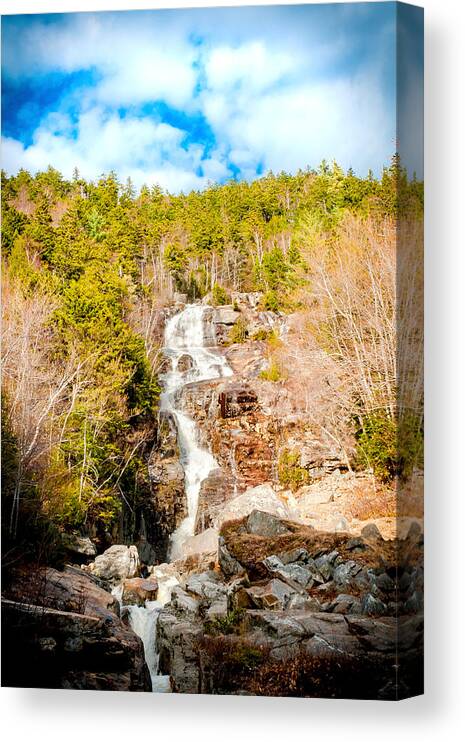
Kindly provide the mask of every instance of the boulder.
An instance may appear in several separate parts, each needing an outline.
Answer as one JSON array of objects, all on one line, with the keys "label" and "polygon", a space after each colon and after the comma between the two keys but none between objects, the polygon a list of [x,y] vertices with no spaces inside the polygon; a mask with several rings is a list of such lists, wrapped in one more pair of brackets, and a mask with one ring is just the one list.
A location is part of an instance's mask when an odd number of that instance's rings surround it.
[{"label": "boulder", "polygon": [[15,581],[16,594],[10,588],[8,600],[2,601],[2,637],[3,641],[2,680],[5,684],[35,687],[111,690],[151,691],[150,675],[145,661],[142,641],[119,617],[119,606],[114,596],[99,587],[93,578],[80,569],[67,568],[64,572],[51,569],[25,575]]},{"label": "boulder", "polygon": [[311,572],[304,566],[296,563],[284,565],[280,559],[276,556],[273,555],[264,559],[264,564],[270,573],[279,577],[288,584],[289,583],[303,587],[311,586],[313,584]]},{"label": "boulder", "polygon": [[226,597],[227,592],[227,588],[217,573],[211,571],[203,573],[190,575],[186,581],[185,587],[187,592],[192,593],[202,599],[210,603]]},{"label": "boulder", "polygon": [[255,487],[247,489],[243,494],[229,501],[221,511],[217,514],[217,528],[226,521],[239,519],[250,514],[256,510],[284,519],[291,519],[291,513],[288,508],[277,495],[270,484],[266,483]]},{"label": "boulder", "polygon": [[80,561],[85,561],[96,556],[97,552],[96,546],[92,542],[89,537],[85,537],[78,534],[62,534],[62,541],[67,552]]},{"label": "boulder", "polygon": [[157,645],[159,653],[159,670],[162,674],[171,676],[172,691],[182,693],[198,693],[200,689],[200,672],[198,652],[198,644],[203,632],[201,623],[185,614],[177,615],[174,608],[168,607],[160,612],[157,624]]},{"label": "boulder", "polygon": [[209,528],[204,531],[183,541],[183,552],[186,557],[198,554],[211,554],[216,553],[218,546],[218,531],[214,528]]},{"label": "boulder", "polygon": [[375,541],[382,540],[382,537],[380,531],[374,523],[370,523],[363,527],[361,531],[361,535],[364,539],[368,541],[373,540]]},{"label": "boulder", "polygon": [[198,614],[200,605],[198,600],[190,595],[180,586],[176,586],[172,589],[170,606],[178,613],[185,614],[192,616],[196,616]]},{"label": "boulder", "polygon": [[138,552],[136,546],[113,545],[102,554],[96,557],[95,561],[90,564],[88,568],[91,574],[112,585],[114,585],[126,579],[138,576],[140,568],[140,564]]},{"label": "boulder", "polygon": [[245,527],[247,532],[251,534],[268,537],[272,537],[289,533],[290,531],[280,518],[270,513],[259,510],[253,510],[250,514],[246,521]]},{"label": "boulder", "polygon": [[362,567],[353,560],[349,560],[338,565],[335,569],[333,575],[333,579],[336,585],[345,585],[350,583],[351,579],[357,575],[361,571]]},{"label": "boulder", "polygon": [[218,561],[223,574],[227,577],[244,574],[246,570],[243,565],[241,565],[239,561],[232,556],[226,545],[224,537],[220,536],[218,540]]},{"label": "boulder", "polygon": [[158,591],[158,584],[156,580],[152,578],[146,579],[137,577],[124,580],[123,582],[122,603],[126,605],[135,605],[144,606],[147,600],[152,601],[156,600]]},{"label": "boulder", "polygon": [[256,585],[246,589],[247,594],[255,606],[260,609],[269,609],[284,610],[288,605],[292,596],[298,594],[294,589],[284,582],[278,579],[273,579],[263,586]]}]

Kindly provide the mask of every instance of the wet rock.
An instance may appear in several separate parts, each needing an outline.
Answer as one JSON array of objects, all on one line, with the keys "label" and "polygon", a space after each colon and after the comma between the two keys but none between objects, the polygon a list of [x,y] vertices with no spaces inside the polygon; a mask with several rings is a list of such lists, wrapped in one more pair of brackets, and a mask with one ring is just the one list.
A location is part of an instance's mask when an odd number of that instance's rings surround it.
[{"label": "wet rock", "polygon": [[125,579],[138,576],[140,569],[140,564],[138,552],[136,546],[113,545],[102,554],[96,557],[95,561],[88,566],[89,572],[109,584],[114,585]]},{"label": "wet rock", "polygon": [[156,600],[158,591],[158,584],[156,580],[152,578],[147,579],[135,577],[137,578],[127,579],[123,581],[122,603],[126,605],[135,605],[144,606],[146,600],[152,601]]},{"label": "wet rock", "polygon": [[200,487],[198,507],[195,526],[195,533],[198,534],[213,527],[217,528],[219,521],[218,515],[222,510],[227,502],[231,500],[234,492],[234,480],[233,476],[222,468],[219,467],[212,470],[202,482]]},{"label": "wet rock", "polygon": [[183,615],[178,616],[168,606],[160,612],[157,624],[157,644],[159,652],[159,669],[161,674],[170,675],[173,691],[181,693],[198,693],[200,689],[200,671],[198,651],[198,644],[203,632],[202,625],[198,621],[192,620]]},{"label": "wet rock", "polygon": [[177,365],[177,370],[182,373],[191,370],[193,366],[193,361],[191,356],[187,354],[182,354],[178,360]]}]

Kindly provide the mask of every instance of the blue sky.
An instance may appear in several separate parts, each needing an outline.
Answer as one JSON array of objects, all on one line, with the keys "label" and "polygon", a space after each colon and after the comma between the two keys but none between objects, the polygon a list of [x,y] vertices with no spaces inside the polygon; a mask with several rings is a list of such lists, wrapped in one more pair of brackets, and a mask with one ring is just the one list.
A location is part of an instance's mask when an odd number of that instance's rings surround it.
[{"label": "blue sky", "polygon": [[[87,179],[115,169],[122,180],[130,176],[137,185],[156,183],[175,193],[205,186],[209,181],[222,182],[232,177],[252,179],[269,170],[294,172],[300,167],[317,166],[324,157],[364,175],[370,167],[377,174],[396,148],[395,67],[395,3],[358,4],[283,6],[6,16],[2,18],[2,163],[9,174],[23,167],[35,172],[51,164],[69,177],[75,165]],[[422,50],[421,31],[414,17],[405,24],[405,33],[416,42],[405,46],[413,50],[400,92],[411,103],[412,117],[421,105]],[[411,169],[421,170],[419,155],[410,162]]]}]

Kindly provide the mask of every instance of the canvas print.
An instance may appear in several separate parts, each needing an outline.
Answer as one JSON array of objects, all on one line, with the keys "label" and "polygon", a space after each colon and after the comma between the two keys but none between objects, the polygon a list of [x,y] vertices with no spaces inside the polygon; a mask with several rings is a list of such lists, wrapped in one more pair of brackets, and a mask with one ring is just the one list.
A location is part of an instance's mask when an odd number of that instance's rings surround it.
[{"label": "canvas print", "polygon": [[399,700],[423,692],[423,10],[397,2],[381,2],[47,14],[2,16],[2,683],[7,686],[114,691]]}]

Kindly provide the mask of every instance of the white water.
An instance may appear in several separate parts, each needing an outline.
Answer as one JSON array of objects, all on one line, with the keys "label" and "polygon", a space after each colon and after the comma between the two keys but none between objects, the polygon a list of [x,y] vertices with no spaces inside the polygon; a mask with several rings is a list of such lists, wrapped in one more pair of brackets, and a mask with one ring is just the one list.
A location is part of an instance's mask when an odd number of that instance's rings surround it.
[{"label": "white water", "polygon": [[[172,535],[169,555],[171,562],[182,557],[184,543],[194,532],[201,483],[218,465],[211,453],[200,446],[195,422],[179,408],[180,391],[187,384],[232,375],[232,371],[222,356],[206,345],[205,313],[208,307],[200,305],[187,305],[185,309],[171,318],[165,328],[164,352],[171,364],[171,369],[163,376],[164,388],[160,401],[160,409],[172,415],[176,423],[181,462],[185,476],[185,489],[188,515]],[[130,626],[143,642],[146,662],[151,676],[153,692],[170,692],[169,676],[158,675],[158,656],[156,642],[156,628],[160,610],[170,600],[173,587],[179,582],[161,566],[153,568],[152,575],[157,579],[159,587],[156,601],[146,601],[145,606],[126,605]],[[183,372],[177,368],[181,356],[190,356],[193,367]],[[122,605],[123,585],[118,585],[112,592]]]},{"label": "white water", "polygon": [[145,601],[145,606],[124,605],[122,601],[123,591],[123,585],[121,584],[115,587],[112,592],[119,602],[128,612],[129,624],[133,630],[143,641],[145,660],[149,669],[152,685],[152,692],[165,693],[171,692],[169,675],[158,675],[158,665],[159,657],[156,644],[156,630],[159,613],[165,604],[170,600],[173,587],[178,584],[178,580],[173,576],[164,574],[162,570],[155,568],[152,575],[157,579],[159,587],[156,601]]},{"label": "white water", "polygon": [[[224,358],[211,347],[207,347],[205,337],[207,329],[204,315],[208,308],[201,305],[187,305],[185,309],[171,318],[166,325],[164,340],[164,353],[171,363],[171,369],[163,376],[164,388],[160,402],[161,410],[172,414],[177,427],[181,461],[185,476],[185,489],[188,515],[172,535],[170,546],[170,561],[182,558],[184,542],[194,534],[195,522],[201,483],[218,465],[211,453],[199,445],[196,423],[179,408],[180,391],[186,384],[232,375],[232,371]],[[182,356],[189,356],[193,367],[183,372],[178,369],[178,363]]]}]

